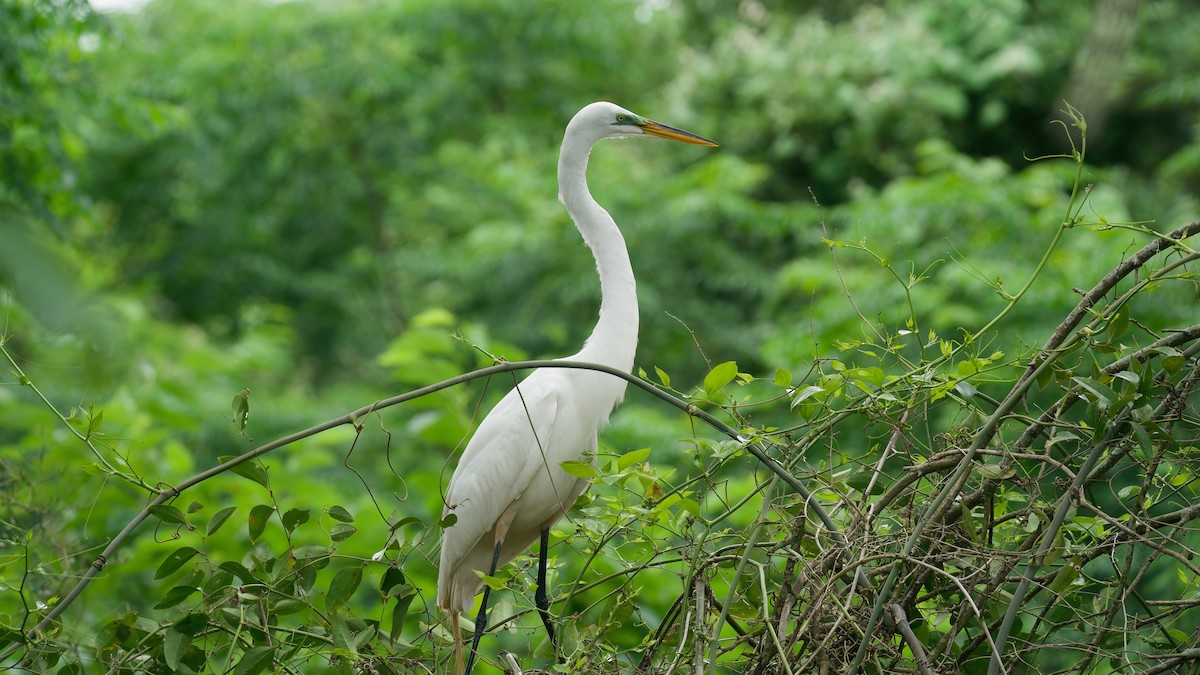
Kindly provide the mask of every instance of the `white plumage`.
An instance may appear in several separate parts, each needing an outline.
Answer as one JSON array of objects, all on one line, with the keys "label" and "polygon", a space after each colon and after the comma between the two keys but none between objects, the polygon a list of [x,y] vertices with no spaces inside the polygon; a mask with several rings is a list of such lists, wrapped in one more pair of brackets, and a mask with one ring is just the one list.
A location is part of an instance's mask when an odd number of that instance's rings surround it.
[{"label": "white plumage", "polygon": [[[564,472],[562,462],[594,457],[598,432],[625,393],[626,381],[610,374],[574,369],[540,369],[521,382],[487,415],[468,444],[449,484],[445,514],[454,513],[458,520],[445,530],[439,569],[437,606],[450,614],[457,637],[459,612],[468,612],[483,584],[476,571],[489,575],[528,548],[566,512],[586,487],[586,482]],[[624,240],[612,217],[591,197],[586,181],[587,160],[592,147],[602,139],[650,135],[704,145],[717,145],[707,139],[648,120],[613,104],[599,101],[582,108],[567,125],[558,165],[559,197],[594,255],[600,279],[602,301],[598,322],[581,350],[567,359],[601,364],[628,372],[632,369],[638,334],[638,310],[635,281]],[[480,632],[485,628],[487,597],[485,593],[467,671],[472,665]],[[538,605],[553,642],[554,636],[544,606]],[[501,548],[493,566],[497,544]]]}]

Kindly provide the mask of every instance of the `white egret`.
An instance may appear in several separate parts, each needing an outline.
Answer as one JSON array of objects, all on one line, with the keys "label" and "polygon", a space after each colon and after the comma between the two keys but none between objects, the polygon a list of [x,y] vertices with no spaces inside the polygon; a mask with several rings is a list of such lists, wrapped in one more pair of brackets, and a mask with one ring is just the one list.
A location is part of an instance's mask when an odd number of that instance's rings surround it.
[{"label": "white egret", "polygon": [[[550,368],[535,371],[510,392],[487,415],[468,444],[449,483],[444,514],[455,514],[456,521],[445,529],[439,569],[437,605],[450,614],[456,642],[456,663],[463,670],[459,614],[469,610],[483,584],[478,573],[494,576],[497,569],[530,547],[540,537],[536,605],[557,655],[557,643],[549,615],[545,576],[548,532],[586,488],[586,482],[563,471],[562,462],[591,458],[597,449],[597,434],[623,396],[627,381],[603,372]],[[597,323],[581,350],[567,359],[602,364],[628,372],[632,368],[638,336],[639,315],[634,276],[623,237],[611,216],[591,197],[586,181],[587,160],[592,147],[602,139],[651,136],[708,146],[718,145],[706,138],[652,121],[610,103],[597,101],[581,109],[567,125],[558,163],[559,197],[594,256],[600,279],[601,304]],[[484,589],[465,672],[472,669],[481,634],[486,628],[488,589]]]}]

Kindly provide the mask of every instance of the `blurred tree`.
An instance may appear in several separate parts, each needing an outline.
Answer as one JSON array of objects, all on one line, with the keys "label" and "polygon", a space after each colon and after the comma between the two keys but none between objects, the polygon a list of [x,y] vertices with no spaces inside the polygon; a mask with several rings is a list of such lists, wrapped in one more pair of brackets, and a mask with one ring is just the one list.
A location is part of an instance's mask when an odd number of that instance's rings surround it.
[{"label": "blurred tree", "polygon": [[[466,291],[447,287],[463,261],[462,240],[499,221],[537,228],[553,199],[553,152],[564,118],[592,97],[650,91],[672,64],[657,58],[670,34],[635,19],[631,2],[544,7],[536,3],[431,2],[318,4],[239,2],[235,8],[165,0],[152,5],[102,51],[111,88],[142,102],[139,121],[98,130],[92,141],[97,147],[86,178],[90,190],[103,196],[132,277],[158,286],[177,317],[236,335],[245,306],[266,301],[292,308],[306,363],[333,369],[379,349],[416,312],[443,303],[461,304]],[[613,82],[611,93],[592,88],[595,81]],[[533,141],[539,163],[529,161]]]}]

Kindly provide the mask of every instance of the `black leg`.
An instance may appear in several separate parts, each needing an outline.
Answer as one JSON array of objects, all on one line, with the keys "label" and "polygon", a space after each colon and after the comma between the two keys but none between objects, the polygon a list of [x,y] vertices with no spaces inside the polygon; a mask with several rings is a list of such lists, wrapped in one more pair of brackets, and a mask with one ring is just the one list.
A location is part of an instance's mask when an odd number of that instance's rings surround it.
[{"label": "black leg", "polygon": [[535,593],[535,603],[552,645],[552,649],[557,661],[562,664],[562,658],[559,653],[555,631],[548,612],[549,602],[547,590],[546,576],[549,529],[542,529],[540,537],[540,542],[536,592]]},{"label": "black leg", "polygon": [[[487,624],[487,608],[490,590],[490,586],[485,585],[480,608],[475,620],[473,638],[466,665],[462,675],[469,675],[473,667],[479,643]],[[495,576],[502,545],[502,541],[497,541],[495,547],[488,576]]]}]

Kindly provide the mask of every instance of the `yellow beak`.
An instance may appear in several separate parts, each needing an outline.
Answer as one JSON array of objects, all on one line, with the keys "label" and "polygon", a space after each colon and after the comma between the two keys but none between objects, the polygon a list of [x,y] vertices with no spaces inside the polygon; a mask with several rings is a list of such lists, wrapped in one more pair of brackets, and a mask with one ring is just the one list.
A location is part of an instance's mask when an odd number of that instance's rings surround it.
[{"label": "yellow beak", "polygon": [[706,138],[690,132],[655,122],[651,120],[644,120],[637,125],[641,128],[649,135],[661,138],[695,144],[706,146],[718,146],[718,144]]}]

